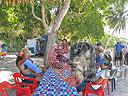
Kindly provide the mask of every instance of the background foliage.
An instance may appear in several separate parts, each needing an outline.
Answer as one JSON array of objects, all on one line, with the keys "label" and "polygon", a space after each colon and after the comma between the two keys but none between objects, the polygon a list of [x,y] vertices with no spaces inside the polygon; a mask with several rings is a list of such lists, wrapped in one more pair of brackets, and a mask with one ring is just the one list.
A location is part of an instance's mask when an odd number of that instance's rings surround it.
[{"label": "background foliage", "polygon": [[[125,5],[121,3],[123,2],[127,2],[127,0],[72,0],[70,8],[68,12],[61,25],[60,29],[59,29],[57,38],[60,39],[67,38],[71,45],[72,44],[81,41],[86,41],[90,43],[94,44],[98,41],[102,41],[105,46],[107,41],[110,36],[104,32],[104,26],[109,25],[113,27],[111,28],[114,28],[112,19],[107,17],[111,17],[113,13],[117,6],[117,1],[118,3],[119,1],[118,6],[123,6]],[[16,51],[21,48],[25,46],[26,42],[27,39],[41,36],[45,34],[44,29],[42,25],[39,21],[34,18],[31,12],[31,5],[26,3],[22,4],[16,5],[11,5],[1,4],[0,7],[0,40],[6,43],[10,51]],[[60,8],[61,8],[63,3],[58,1],[59,2],[54,2],[47,0],[45,0],[45,4],[46,14],[48,18],[47,22],[51,22],[57,15],[56,14]],[[39,10],[41,8],[40,1],[38,0],[39,1],[35,1],[35,9],[36,15],[40,16],[41,14]],[[116,37],[113,37],[111,44],[109,44],[109,46],[113,46],[113,45],[117,39]],[[49,10],[55,9],[53,8],[57,8],[57,11],[52,14],[51,14]],[[112,5],[114,6],[115,4],[115,9],[114,8],[112,12]],[[123,9],[122,11],[118,12],[118,14],[124,11]],[[119,28],[118,26],[117,29]]]}]

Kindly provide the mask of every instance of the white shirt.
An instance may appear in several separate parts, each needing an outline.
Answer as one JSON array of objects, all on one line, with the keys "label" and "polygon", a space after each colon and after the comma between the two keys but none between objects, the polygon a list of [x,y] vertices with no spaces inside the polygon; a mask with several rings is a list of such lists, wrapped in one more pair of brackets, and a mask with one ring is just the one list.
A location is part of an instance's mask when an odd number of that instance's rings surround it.
[{"label": "white shirt", "polygon": [[[106,77],[106,71],[104,70],[100,70],[96,73],[96,77],[98,80],[101,76],[104,80]],[[100,85],[96,84],[98,85],[92,85],[92,87],[96,90],[102,86],[103,85],[98,84]]]}]

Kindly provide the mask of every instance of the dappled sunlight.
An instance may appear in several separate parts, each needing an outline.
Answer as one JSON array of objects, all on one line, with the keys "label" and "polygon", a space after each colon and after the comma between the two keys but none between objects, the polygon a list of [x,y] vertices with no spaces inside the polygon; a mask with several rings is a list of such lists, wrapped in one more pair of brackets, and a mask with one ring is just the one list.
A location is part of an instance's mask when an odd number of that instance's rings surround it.
[{"label": "dappled sunlight", "polygon": [[15,59],[11,59],[13,60],[9,60],[6,62],[4,63],[8,63],[15,62]]},{"label": "dappled sunlight", "polygon": [[6,68],[0,68],[0,69],[4,70]]},{"label": "dappled sunlight", "polygon": [[16,55],[8,55],[5,57],[16,58]]},{"label": "dappled sunlight", "polygon": [[[13,79],[12,73],[13,74],[11,71],[0,71],[0,83],[4,81],[6,81],[10,82],[11,79]],[[1,67],[1,69],[2,69],[2,68]]]}]

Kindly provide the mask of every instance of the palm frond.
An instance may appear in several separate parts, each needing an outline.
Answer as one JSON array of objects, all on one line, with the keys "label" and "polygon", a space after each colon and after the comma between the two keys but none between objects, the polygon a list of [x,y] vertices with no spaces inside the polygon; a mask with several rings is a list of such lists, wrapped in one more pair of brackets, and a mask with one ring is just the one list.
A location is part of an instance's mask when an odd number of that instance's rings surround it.
[{"label": "palm frond", "polygon": [[112,30],[113,28],[117,31],[122,32],[120,31],[125,31],[126,29],[126,23],[128,12],[128,10],[125,10],[126,1],[127,3],[128,1],[128,0],[123,0],[120,2],[121,1],[116,2],[110,7],[107,9],[107,12],[109,12],[109,14],[107,13],[108,16],[105,17],[105,19],[107,22],[107,23]]}]

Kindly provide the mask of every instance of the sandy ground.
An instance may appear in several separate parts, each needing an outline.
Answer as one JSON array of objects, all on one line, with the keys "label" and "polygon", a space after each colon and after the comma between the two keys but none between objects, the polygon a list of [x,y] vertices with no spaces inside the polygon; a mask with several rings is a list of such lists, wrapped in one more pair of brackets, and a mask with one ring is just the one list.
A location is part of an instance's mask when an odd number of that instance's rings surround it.
[{"label": "sandy ground", "polygon": [[118,89],[111,93],[111,96],[128,96],[128,78],[120,78],[118,79],[117,79],[116,83],[117,87],[116,85],[117,88]]},{"label": "sandy ground", "polygon": [[[15,55],[9,55],[2,60],[0,58],[0,82],[5,81],[13,82],[13,79],[12,74],[15,72],[19,72],[15,65],[15,61],[16,57]],[[116,78],[116,90],[113,91],[115,92],[111,92],[111,96],[128,96],[128,72],[127,72],[125,77],[120,77]],[[43,60],[42,58],[38,58],[36,57],[37,58],[32,58],[35,63],[41,65],[43,64]]]},{"label": "sandy ground", "polygon": [[[8,55],[5,57],[3,58],[5,59],[1,58],[0,59],[0,82],[4,81],[8,81],[13,82],[13,78],[12,74],[15,72],[19,72],[19,71],[16,66],[15,62],[16,60],[16,56],[14,55]],[[34,64],[41,65],[43,64],[43,59],[41,58],[33,58],[32,56],[32,60],[36,63]]]}]

